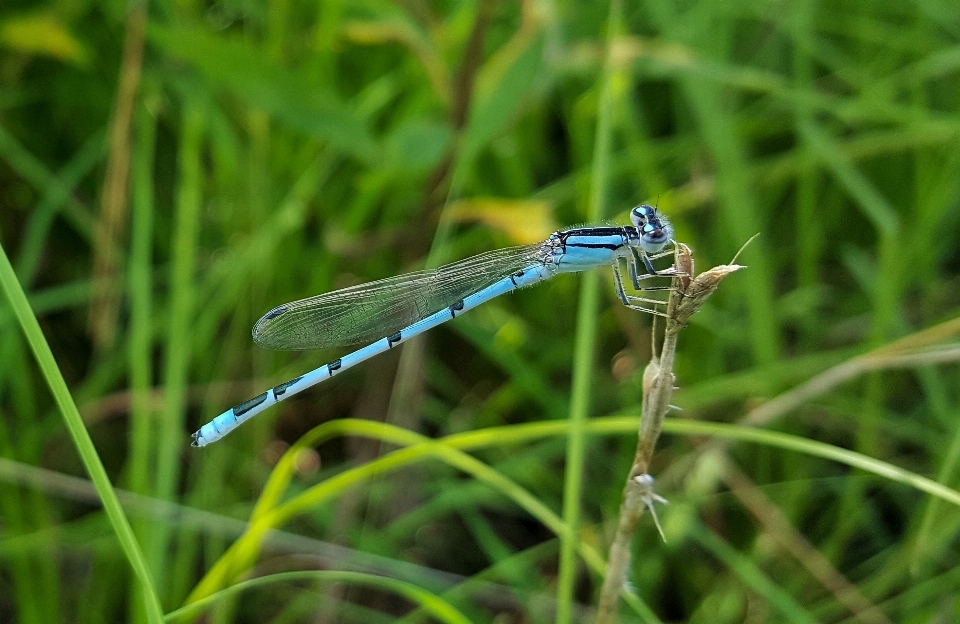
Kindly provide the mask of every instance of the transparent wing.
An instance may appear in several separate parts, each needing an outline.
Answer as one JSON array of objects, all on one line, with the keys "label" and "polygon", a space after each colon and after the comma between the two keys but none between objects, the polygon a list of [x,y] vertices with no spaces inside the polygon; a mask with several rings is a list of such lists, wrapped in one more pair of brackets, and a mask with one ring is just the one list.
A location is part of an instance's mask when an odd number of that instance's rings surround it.
[{"label": "transparent wing", "polygon": [[475,256],[432,270],[419,271],[342,289],[278,306],[262,317],[253,328],[253,339],[262,347],[283,350],[308,350],[370,342],[390,335],[539,260],[542,254],[540,244],[500,249]]}]

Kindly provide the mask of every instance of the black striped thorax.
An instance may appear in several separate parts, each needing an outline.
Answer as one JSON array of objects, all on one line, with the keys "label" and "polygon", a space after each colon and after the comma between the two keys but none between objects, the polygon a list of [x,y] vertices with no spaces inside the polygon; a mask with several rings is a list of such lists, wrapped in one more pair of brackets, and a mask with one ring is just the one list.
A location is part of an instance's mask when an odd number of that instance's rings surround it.
[{"label": "black striped thorax", "polygon": [[590,227],[573,228],[556,232],[546,241],[563,253],[567,253],[570,248],[593,249],[605,249],[614,251],[631,244],[635,246],[639,244],[640,236],[636,228],[632,226],[598,226]]},{"label": "black striped thorax", "polygon": [[549,237],[542,245],[544,265],[552,271],[582,270],[586,267],[609,263],[616,257],[621,257],[629,253],[628,249],[632,246],[638,246],[640,242],[640,234],[634,226],[597,226],[573,228],[556,232]]}]

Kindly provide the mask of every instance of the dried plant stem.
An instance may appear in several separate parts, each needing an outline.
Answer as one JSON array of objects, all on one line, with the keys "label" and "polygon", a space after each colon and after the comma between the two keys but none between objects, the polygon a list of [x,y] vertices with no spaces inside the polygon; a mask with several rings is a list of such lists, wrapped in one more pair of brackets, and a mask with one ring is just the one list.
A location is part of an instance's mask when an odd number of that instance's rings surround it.
[{"label": "dried plant stem", "polygon": [[628,481],[647,472],[672,394],[674,382],[673,367],[678,335],[682,326],[674,322],[668,321],[660,357],[652,359],[650,364],[657,368],[652,388],[644,398],[644,404],[639,431],[637,448]]},{"label": "dried plant stem", "polygon": [[625,587],[627,572],[630,566],[631,556],[630,548],[632,537],[645,506],[635,487],[629,481],[624,491],[624,497],[620,512],[616,536],[611,546],[607,564],[607,569],[602,588],[595,624],[605,624],[613,621],[621,589]]},{"label": "dried plant stem", "polygon": [[653,358],[648,366],[645,378],[652,372],[653,379],[652,386],[644,396],[643,409],[635,457],[625,485],[616,534],[610,548],[605,578],[601,591],[595,624],[604,624],[614,621],[620,591],[624,588],[631,559],[631,543],[634,532],[647,504],[643,487],[635,478],[646,473],[654,452],[673,389],[674,379],[672,370],[680,325],[668,320],[661,355]]},{"label": "dried plant stem", "polygon": [[111,125],[110,148],[102,194],[100,215],[95,232],[94,261],[94,289],[89,318],[89,327],[96,351],[102,351],[111,348],[116,337],[116,327],[120,298],[119,293],[112,289],[120,260],[120,240],[127,216],[127,201],[131,155],[131,139],[136,97],[140,82],[148,16],[146,1],[136,1],[129,4],[124,45],[115,108]]},{"label": "dried plant stem", "polygon": [[689,248],[679,243],[676,252],[672,288],[667,304],[666,323],[660,356],[654,355],[644,374],[644,393],[636,454],[625,485],[616,534],[610,548],[606,573],[600,595],[595,624],[606,624],[615,620],[620,593],[624,590],[631,559],[631,541],[639,521],[646,507],[652,507],[654,502],[664,500],[652,493],[652,479],[647,474],[670,402],[675,382],[673,368],[679,333],[689,318],[713,292],[725,276],[741,267],[737,265],[721,265],[693,278],[693,262]]}]

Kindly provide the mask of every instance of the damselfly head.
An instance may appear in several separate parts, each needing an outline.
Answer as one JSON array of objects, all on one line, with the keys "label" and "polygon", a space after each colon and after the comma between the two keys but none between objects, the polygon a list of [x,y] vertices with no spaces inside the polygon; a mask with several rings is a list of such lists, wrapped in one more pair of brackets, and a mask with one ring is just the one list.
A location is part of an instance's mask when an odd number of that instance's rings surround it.
[{"label": "damselfly head", "polygon": [[659,214],[653,206],[643,204],[631,209],[630,218],[632,223],[636,227],[640,237],[640,246],[648,253],[656,253],[663,249],[673,238],[673,229],[667,218]]}]

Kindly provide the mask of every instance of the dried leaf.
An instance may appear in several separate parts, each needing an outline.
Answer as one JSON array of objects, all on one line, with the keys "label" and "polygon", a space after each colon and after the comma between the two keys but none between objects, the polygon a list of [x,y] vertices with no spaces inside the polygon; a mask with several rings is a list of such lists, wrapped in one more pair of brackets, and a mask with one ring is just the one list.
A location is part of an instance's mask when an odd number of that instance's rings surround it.
[{"label": "dried leaf", "polygon": [[530,244],[542,241],[557,228],[552,215],[552,206],[549,202],[540,200],[518,200],[503,198],[476,198],[456,202],[450,206],[450,214],[453,219],[459,221],[478,221],[505,234],[516,244]]}]

